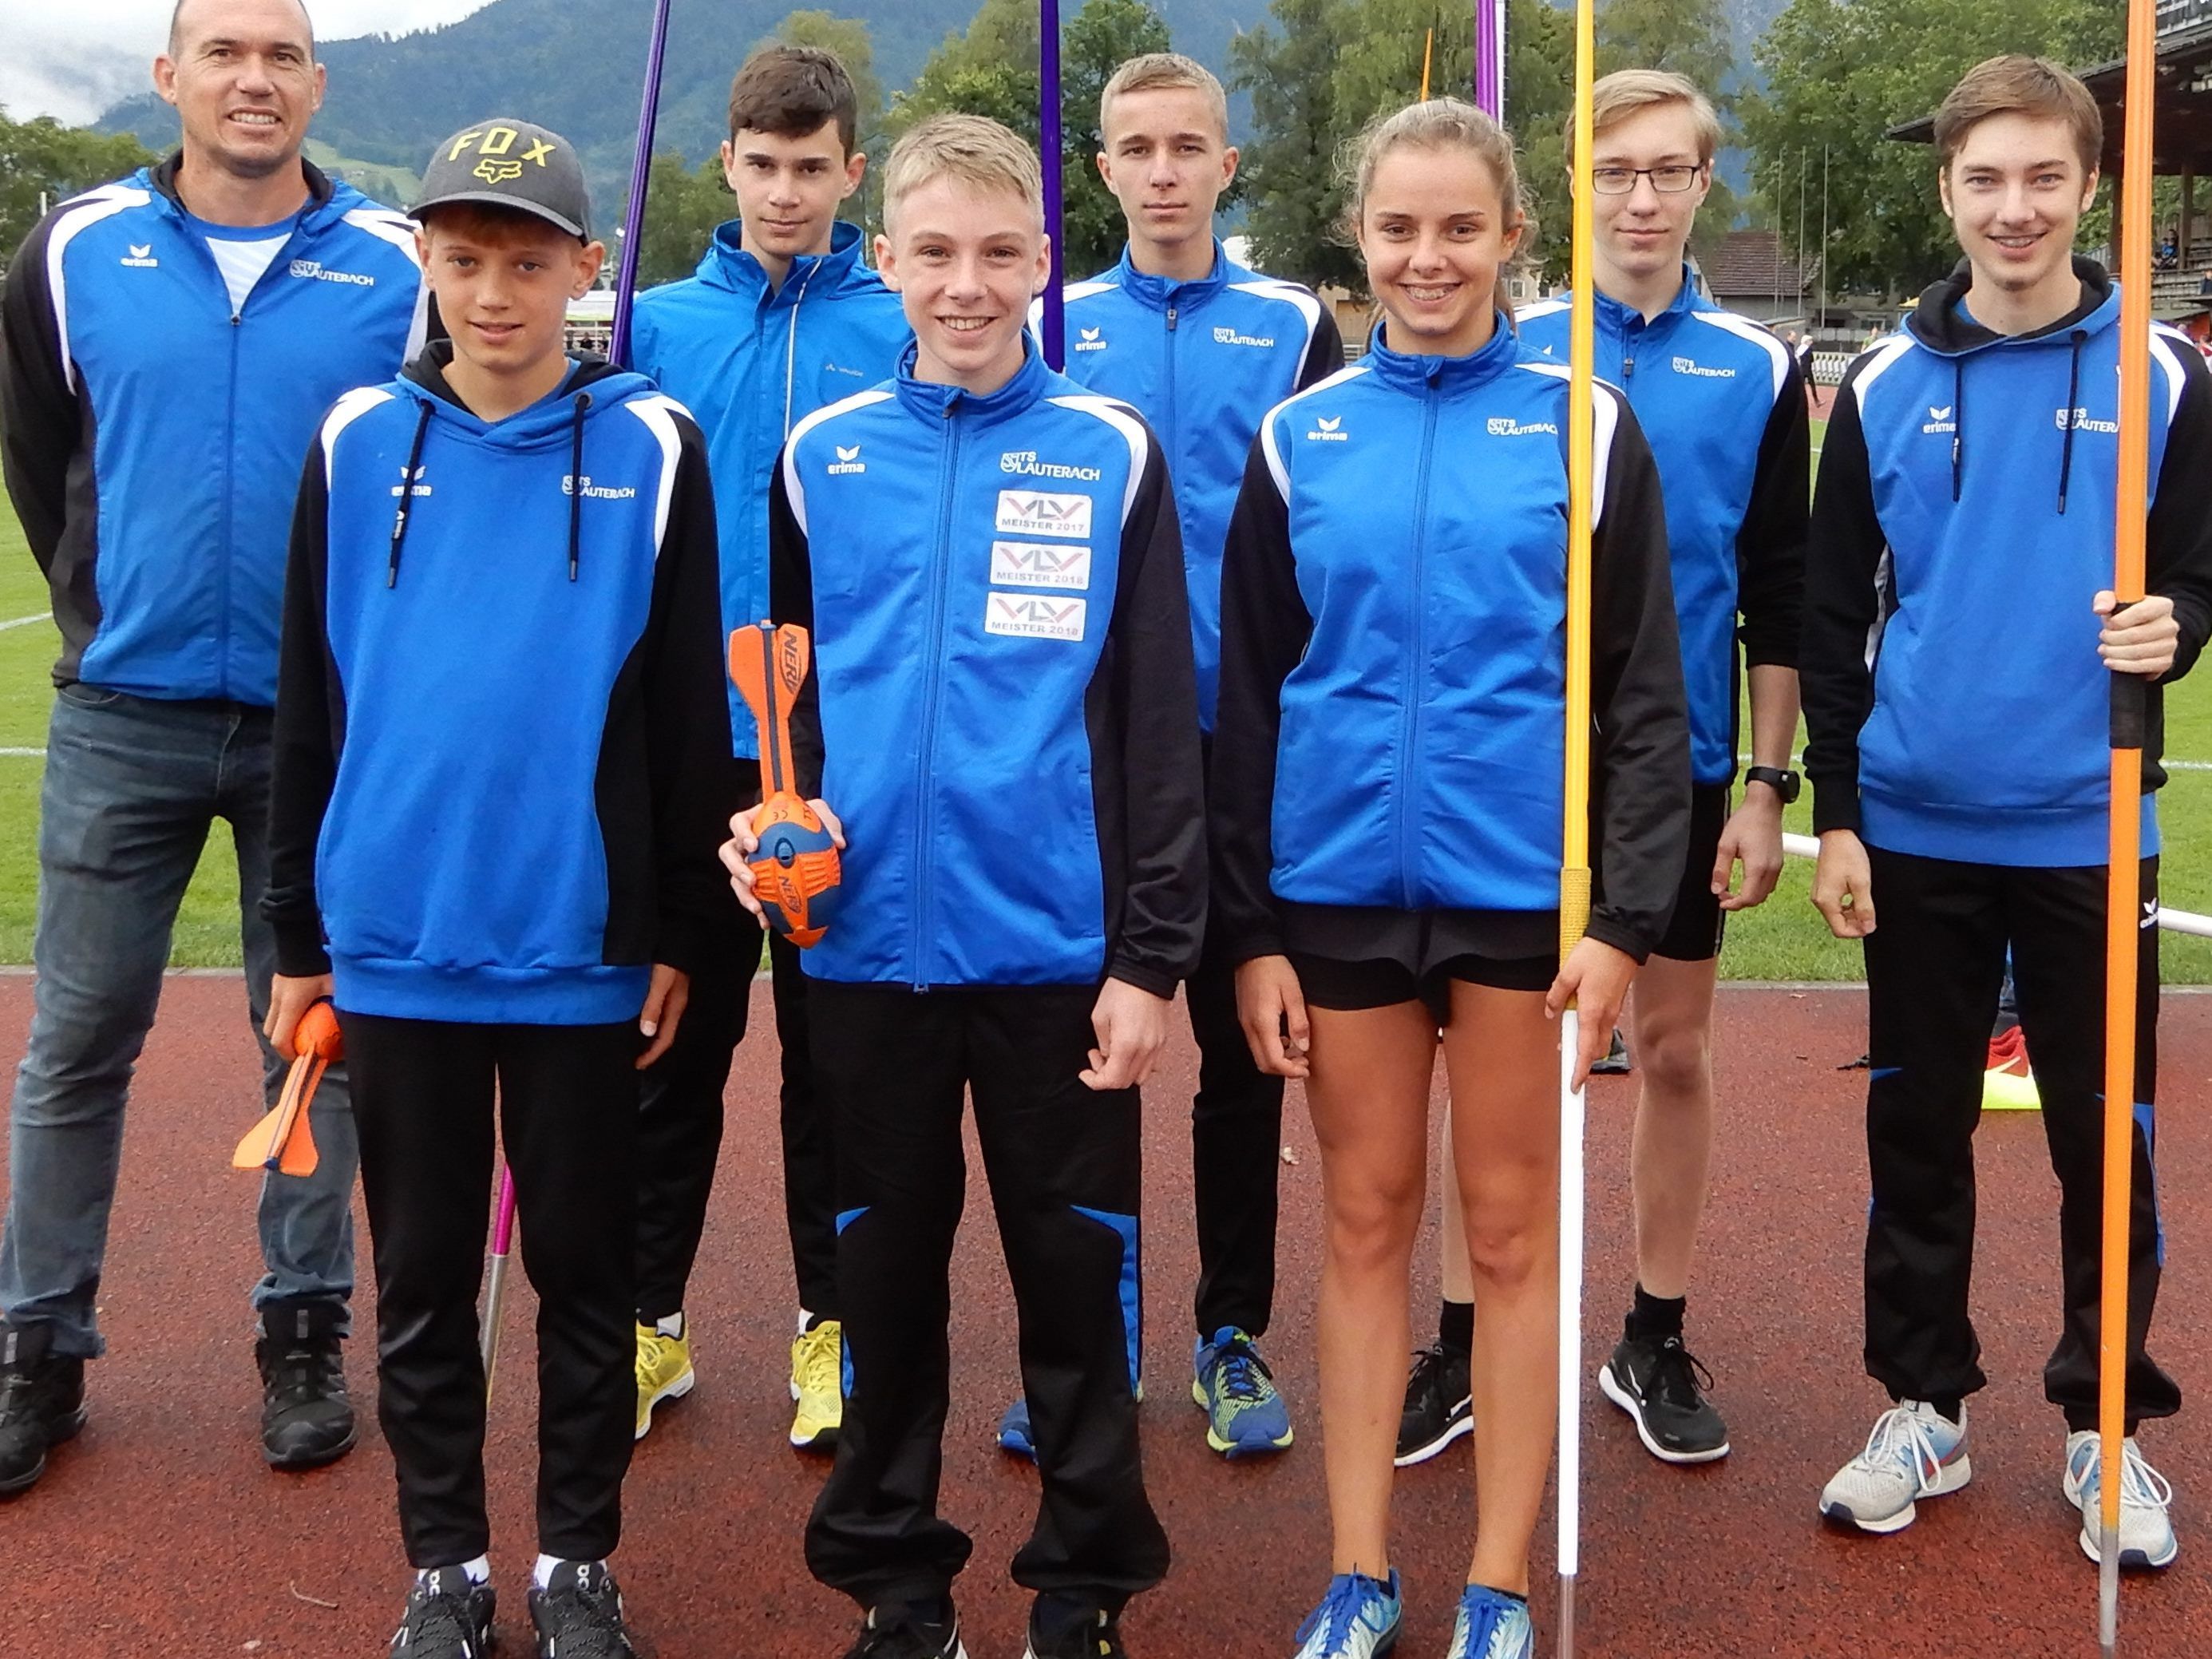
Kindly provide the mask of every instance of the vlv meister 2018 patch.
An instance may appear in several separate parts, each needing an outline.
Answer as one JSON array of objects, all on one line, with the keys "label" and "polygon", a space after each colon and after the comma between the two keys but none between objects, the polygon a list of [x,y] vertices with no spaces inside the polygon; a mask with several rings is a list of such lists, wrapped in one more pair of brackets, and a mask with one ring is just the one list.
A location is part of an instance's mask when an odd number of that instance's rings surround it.
[{"label": "vlv meister 2018 patch", "polygon": [[1092,550],[1091,547],[998,540],[992,543],[989,580],[992,585],[1082,591],[1088,588]]},{"label": "vlv meister 2018 patch", "polygon": [[1045,536],[1088,540],[1091,534],[1092,500],[1088,495],[1072,495],[1024,490],[1001,490],[998,495],[994,531],[1005,535]]},{"label": "vlv meister 2018 patch", "polygon": [[1085,599],[993,593],[987,595],[986,633],[1010,636],[1079,641],[1084,638],[1087,605]]}]

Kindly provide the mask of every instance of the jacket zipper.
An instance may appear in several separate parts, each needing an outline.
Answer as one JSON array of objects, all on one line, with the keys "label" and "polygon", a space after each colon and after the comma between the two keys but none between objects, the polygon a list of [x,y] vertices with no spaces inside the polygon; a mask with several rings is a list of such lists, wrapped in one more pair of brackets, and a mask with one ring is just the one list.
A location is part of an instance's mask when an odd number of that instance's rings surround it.
[{"label": "jacket zipper", "polygon": [[1425,390],[1423,430],[1416,475],[1411,590],[1412,641],[1404,677],[1403,708],[1397,778],[1401,908],[1418,909],[1418,849],[1412,785],[1417,769],[1421,698],[1419,681],[1425,657],[1425,557],[1430,471],[1439,397],[1433,384]]},{"label": "jacket zipper", "polygon": [[1164,403],[1167,430],[1164,448],[1168,455],[1180,458],[1177,442],[1175,412],[1176,409],[1175,365],[1178,308],[1171,303],[1165,311],[1166,345],[1166,382]]},{"label": "jacket zipper", "polygon": [[916,761],[916,836],[915,852],[915,902],[912,933],[913,990],[926,994],[930,983],[925,970],[925,953],[932,911],[933,883],[930,854],[933,812],[930,779],[942,677],[947,580],[958,449],[951,404],[943,411],[940,501],[931,576],[929,641],[922,725]]}]

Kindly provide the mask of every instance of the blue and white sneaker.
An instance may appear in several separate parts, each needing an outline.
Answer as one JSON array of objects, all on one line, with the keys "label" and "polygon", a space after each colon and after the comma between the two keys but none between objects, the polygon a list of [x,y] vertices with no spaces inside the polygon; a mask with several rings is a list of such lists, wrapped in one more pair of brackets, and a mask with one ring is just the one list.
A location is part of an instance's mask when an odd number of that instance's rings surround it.
[{"label": "blue and white sneaker", "polygon": [[[2119,1565],[2124,1569],[2163,1569],[2178,1557],[2178,1541],[2168,1515],[2173,1492],[2168,1482],[2143,1459],[2134,1437],[2124,1439],[2119,1531]],[[2068,1437],[2062,1490],[2068,1502],[2078,1509],[2081,1520],[2079,1544],[2091,1562],[2100,1560],[2101,1510],[2100,1437],[2095,1431],[2075,1431]]]},{"label": "blue and white sneaker", "polygon": [[1525,1600],[1481,1584],[1467,1584],[1456,1610],[1454,1630],[1445,1659],[1528,1659],[1533,1652],[1533,1630]]},{"label": "blue and white sneaker", "polygon": [[1273,1454],[1289,1447],[1294,1437],[1287,1411],[1253,1340],[1239,1328],[1225,1326],[1194,1347],[1192,1400],[1208,1414],[1208,1446],[1231,1459]]},{"label": "blue and white sneaker", "polygon": [[1379,1659],[1394,1647],[1399,1633],[1402,1611],[1400,1576],[1394,1568],[1386,1583],[1358,1572],[1335,1575],[1320,1604],[1298,1628],[1293,1638],[1301,1643],[1293,1659]]},{"label": "blue and white sneaker", "polygon": [[1863,1449],[1828,1482],[1820,1498],[1820,1513],[1828,1520],[1875,1534],[1890,1534],[1912,1524],[1917,1498],[1950,1493],[1963,1488],[1972,1478],[1964,1410],[1958,1423],[1950,1422],[1929,1403],[1907,1400],[1883,1413],[1876,1420]]},{"label": "blue and white sneaker", "polygon": [[1032,1462],[1036,1462],[1036,1455],[1031,1432],[1030,1414],[1025,1397],[1018,1397],[1004,1413],[996,1434],[997,1444],[1007,1454]]}]

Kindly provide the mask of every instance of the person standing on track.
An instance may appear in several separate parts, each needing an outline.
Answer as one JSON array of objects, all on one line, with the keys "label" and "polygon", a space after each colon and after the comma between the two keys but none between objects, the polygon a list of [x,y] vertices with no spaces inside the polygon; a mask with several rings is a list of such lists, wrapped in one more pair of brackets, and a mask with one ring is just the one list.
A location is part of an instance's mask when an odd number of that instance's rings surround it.
[{"label": "person standing on track", "polygon": [[[1188,57],[1160,52],[1128,60],[1115,70],[1101,95],[1099,172],[1125,211],[1128,241],[1117,265],[1065,291],[1069,378],[1138,408],[1159,436],[1176,490],[1198,672],[1202,750],[1210,756],[1218,654],[1220,549],[1258,421],[1277,401],[1343,367],[1342,344],[1329,310],[1306,288],[1261,277],[1228,258],[1214,233],[1215,206],[1237,171],[1222,85]],[[1233,965],[1211,944],[1184,990],[1201,1065],[1191,1122],[1199,1273],[1192,1398],[1206,1412],[1208,1444],[1230,1458],[1275,1452],[1291,1444],[1293,1427],[1257,1344],[1272,1318],[1283,1081],[1255,1066],[1237,1019]],[[1006,1449],[1032,1457],[1024,1401],[1010,1410],[999,1436]]]},{"label": "person standing on track", "polygon": [[[132,1071],[155,1014],[178,908],[216,817],[228,821],[236,847],[246,1005],[258,1035],[266,1010],[276,946],[258,908],[268,878],[267,818],[284,538],[300,463],[321,412],[344,389],[389,377],[420,338],[422,289],[409,225],[301,160],[301,145],[325,88],[308,17],[295,0],[182,0],[154,81],[182,118],[182,147],[159,165],[63,203],[40,222],[15,255],[0,301],[0,447],[9,495],[50,588],[62,643],[42,786],[34,1014],[12,1103],[9,1195],[0,1261],[0,1495],[27,1489],[86,1418],[83,1363],[105,1352],[96,1309]],[[343,1069],[332,1067],[311,1105],[320,1161],[313,1176],[266,1175],[258,1212],[264,1274],[256,1285],[264,1456],[277,1468],[307,1468],[343,1455],[357,1434],[340,1358],[354,1278],[349,1206],[357,1157]],[[264,1105],[281,1091],[285,1061],[262,1042]]]},{"label": "person standing on track", "polygon": [[[1688,240],[1708,189],[1722,129],[1711,103],[1693,84],[1674,73],[1631,69],[1603,76],[1593,89],[1596,370],[1635,410],[1660,471],[1691,725],[1692,835],[1668,927],[1634,985],[1630,1021],[1640,1082],[1632,1152],[1638,1275],[1622,1336],[1598,1379],[1654,1456],[1673,1463],[1709,1462],[1729,1454],[1728,1429],[1699,1384],[1704,1370],[1683,1342],[1687,1285],[1709,1182],[1716,1121],[1711,1042],[1717,959],[1726,915],[1764,902],[1783,867],[1783,810],[1800,788],[1791,762],[1798,713],[1796,659],[1810,478],[1808,423],[1800,368],[1788,348],[1765,328],[1699,298],[1685,261]],[[1465,1431],[1468,1316],[1448,1298],[1437,1346],[1419,1357],[1408,1388],[1397,1455],[1415,1462]],[[1569,355],[1570,299],[1560,295],[1524,309],[1517,319],[1523,342],[1562,363]],[[1739,748],[1739,673],[1748,673],[1752,757],[1741,804],[1730,804]]]},{"label": "person standing on track", "polygon": [[1369,129],[1347,191],[1350,222],[1385,320],[1366,359],[1271,410],[1249,461],[1224,552],[1221,691],[1211,786],[1216,899],[1254,1058],[1273,1075],[1303,1077],[1324,1165],[1325,1246],[1317,1338],[1334,1577],[1298,1635],[1300,1659],[1364,1659],[1395,1640],[1402,1592],[1388,1541],[1393,1443],[1408,1328],[1407,1276],[1423,1209],[1431,1072],[1443,1049],[1482,1343],[1473,1369],[1480,1517],[1450,1659],[1526,1659],[1529,1547],[1547,1481],[1557,1405],[1559,1011],[1573,996],[1583,1011],[1577,1079],[1602,1052],[1631,978],[1662,935],[1687,847],[1690,773],[1683,684],[1657,472],[1626,399],[1597,386],[1592,580],[1593,830],[1603,874],[1587,934],[1562,964],[1558,951],[1565,749],[1568,374],[1514,336],[1503,275],[1526,233],[1509,135],[1474,106],[1447,99],[1412,106]]},{"label": "person standing on track", "polygon": [[497,1137],[514,1172],[524,1265],[538,1296],[538,1558],[527,1599],[540,1659],[630,1659],[621,1596],[609,1571],[632,1443],[638,1077],[680,1033],[690,965],[736,918],[714,853],[734,801],[720,640],[714,507],[704,441],[684,410],[641,375],[564,350],[565,313],[601,269],[580,159],[557,133],[501,118],[467,126],[433,151],[416,209],[424,266],[452,338],[430,346],[396,380],[348,392],[325,416],[301,477],[285,594],[268,908],[281,955],[268,1036],[282,1052],[315,998],[333,1001],[351,1065],[377,1288],[379,1414],[397,1471],[401,1534],[416,1577],[392,1650],[407,1659],[472,1659],[490,1646],[493,1609],[483,1460],[487,1395],[477,1310]]},{"label": "person standing on track", "polygon": [[[739,216],[718,228],[694,277],[648,290],[635,302],[634,363],[693,411],[707,435],[716,485],[724,635],[768,615],[768,503],[777,453],[794,423],[826,404],[889,377],[911,335],[896,298],[861,260],[863,234],[837,212],[861,185],[867,159],[856,150],[857,98],[848,72],[832,54],[813,47],[768,46],[748,59],[732,80],[722,163]],[[647,1077],[641,1149],[636,1434],[647,1432],[655,1405],[689,1393],[696,1379],[684,1294],[702,1231],[723,1128],[723,1097],[735,1046],[744,1035],[758,942],[748,927],[734,956],[708,961],[697,978],[681,1041]],[[828,1116],[811,1079],[804,976],[796,947],[772,934],[769,945],[781,1062],[781,1124],[787,1216],[800,1306],[791,1352],[792,1444],[805,1450],[833,1451],[842,1415],[842,1336],[836,1278],[835,1159]],[[757,795],[755,724],[731,692],[734,750],[751,775],[741,787]]]},{"label": "person standing on track", "polygon": [[[2116,612],[2112,580],[2118,420],[2119,298],[2104,269],[2070,252],[2096,190],[2104,132],[2097,105],[2079,80],[2050,61],[2013,55],[1984,61],[1953,88],[1935,117],[1942,197],[1965,257],[1891,335],[1854,361],[1836,398],[1812,520],[1802,665],[1820,857],[1813,898],[1837,936],[1864,941],[1869,1023],[1865,1366],[1894,1402],[1820,1497],[1831,1522],[1879,1534],[1911,1525],[1918,1499],[1958,1491],[1971,1477],[1965,1398],[1985,1384],[1967,1301],[1976,1220],[1972,1141],[2008,945],[2060,1198],[2061,1320],[2043,1385],[2068,1428],[2058,1472],[2093,1560],[2100,1534],[2099,1375],[2109,720],[2116,673],[2145,680],[2142,890],[2120,1565],[2160,1568],[2176,1559],[2168,1487],[2137,1449],[2137,1425],[2178,1411],[2180,1390],[2145,1348],[2164,1256],[2154,1175],[2160,690],[2194,665],[2212,628],[2212,376],[2184,336],[2158,325],[2150,338],[2148,597]],[[2002,650],[1989,648],[1995,616],[2004,617]]]}]

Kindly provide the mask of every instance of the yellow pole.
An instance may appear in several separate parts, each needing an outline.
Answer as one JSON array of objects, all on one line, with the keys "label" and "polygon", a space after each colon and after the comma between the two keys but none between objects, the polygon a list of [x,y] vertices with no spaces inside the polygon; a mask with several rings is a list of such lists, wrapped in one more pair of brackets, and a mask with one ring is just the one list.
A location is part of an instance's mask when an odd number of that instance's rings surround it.
[{"label": "yellow pole", "polygon": [[[2142,748],[2147,692],[2140,676],[2112,675],[2110,836],[2108,862],[2103,1215],[2100,1346],[2100,1641],[2109,1659],[2117,1645],[2118,1529],[2122,1491],[2136,1058]],[[2151,229],[2155,60],[2154,0],[2130,0],[2121,194],[2120,404],[2113,592],[2122,606],[2143,595],[2148,486]]]},{"label": "yellow pole", "polygon": [[[1560,949],[1563,963],[1585,933],[1592,899],[1589,849],[1590,610],[1593,465],[1594,298],[1592,262],[1594,204],[1591,173],[1595,37],[1593,0],[1577,0],[1572,173],[1571,356],[1569,415],[1563,840],[1559,901]],[[1584,1095],[1572,1082],[1580,1037],[1578,1012],[1571,1006],[1561,1022],[1561,1121],[1559,1348],[1559,1650],[1562,1659],[1572,1659],[1575,1644],[1575,1588],[1579,1568]]]},{"label": "yellow pole", "polygon": [[1432,27],[1427,32],[1425,36],[1420,90],[1420,100],[1425,102],[1429,100],[1431,94],[1431,76],[1434,30]]}]

